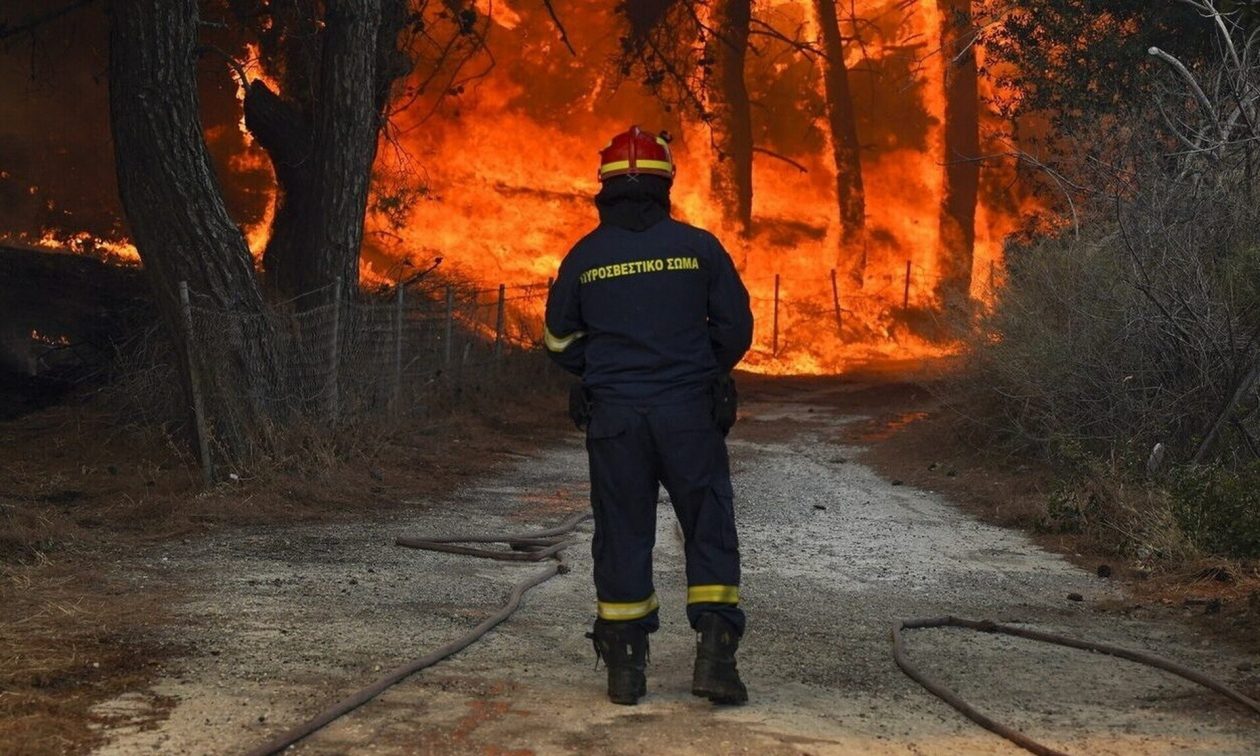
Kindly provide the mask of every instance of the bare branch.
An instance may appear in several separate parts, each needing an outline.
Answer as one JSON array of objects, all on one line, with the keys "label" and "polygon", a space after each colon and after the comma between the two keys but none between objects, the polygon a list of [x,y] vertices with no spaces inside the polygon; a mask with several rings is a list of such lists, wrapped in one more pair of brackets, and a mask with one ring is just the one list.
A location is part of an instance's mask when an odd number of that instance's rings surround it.
[{"label": "bare branch", "polygon": [[199,55],[210,53],[216,54],[225,60],[235,73],[243,90],[248,90],[249,86],[249,81],[244,66],[233,56],[221,48],[214,45],[199,45],[194,51]]},{"label": "bare branch", "polygon": [[31,32],[35,29],[92,3],[94,0],[73,0],[61,7],[30,19],[15,26],[10,26],[4,22],[0,22],[0,41],[25,33]]},{"label": "bare branch", "polygon": [[808,169],[800,163],[788,157],[776,152],[763,148],[754,146],[751,150],[755,153],[763,154],[782,161],[796,168],[802,173],[808,173]]},{"label": "bare branch", "polygon": [[566,31],[553,6],[552,0],[543,0],[544,5],[550,16],[560,35],[560,38],[572,55],[576,57],[577,53],[570,42]]},{"label": "bare branch", "polygon": [[[1188,83],[1196,99],[1206,112],[1212,123],[1219,123],[1216,110],[1195,78],[1182,62],[1172,55],[1157,47],[1153,46],[1147,50],[1149,54],[1164,61],[1174,68]],[[1227,135],[1221,133],[1221,140],[1227,139]]]}]

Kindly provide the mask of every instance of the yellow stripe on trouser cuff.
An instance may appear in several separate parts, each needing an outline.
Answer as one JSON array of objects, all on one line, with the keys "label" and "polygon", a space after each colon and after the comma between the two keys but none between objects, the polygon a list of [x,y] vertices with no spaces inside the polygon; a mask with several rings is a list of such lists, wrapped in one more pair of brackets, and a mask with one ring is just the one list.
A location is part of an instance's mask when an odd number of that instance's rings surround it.
[{"label": "yellow stripe on trouser cuff", "polygon": [[697,585],[688,587],[687,604],[705,603],[726,604],[739,604],[739,586],[723,585]]},{"label": "yellow stripe on trouser cuff", "polygon": [[565,337],[561,338],[556,336],[544,324],[544,341],[548,349],[553,352],[563,352],[576,340],[584,337],[585,333],[581,331],[575,332]]},{"label": "yellow stripe on trouser cuff", "polygon": [[656,595],[652,594],[646,600],[635,602],[598,602],[598,615],[601,619],[615,621],[623,621],[640,619],[654,611],[660,606]]}]

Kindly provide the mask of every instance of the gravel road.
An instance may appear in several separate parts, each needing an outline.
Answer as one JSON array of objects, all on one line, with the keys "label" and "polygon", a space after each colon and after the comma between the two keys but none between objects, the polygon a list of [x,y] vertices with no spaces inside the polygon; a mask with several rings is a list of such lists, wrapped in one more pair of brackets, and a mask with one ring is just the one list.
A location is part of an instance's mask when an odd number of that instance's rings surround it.
[{"label": "gravel road", "polygon": [[[636,708],[608,704],[585,630],[594,614],[588,523],[568,556],[574,569],[528,594],[520,611],[486,638],[447,662],[416,675],[298,746],[297,753],[574,754],[829,754],[862,753],[982,754],[1019,752],[970,723],[903,676],[890,660],[889,627],[898,618],[947,614],[1019,623],[1160,653],[1240,684],[1247,659],[1207,642],[1188,628],[1106,608],[1126,601],[1120,589],[1035,546],[1020,534],[980,523],[930,492],[893,484],[852,460],[857,450],[839,443],[841,425],[854,420],[819,400],[825,392],[858,390],[860,385],[837,383],[749,401],[731,440],[749,628],[739,660],[753,701],[743,708],[715,708],[688,693],[693,638],[685,621],[681,551],[668,505],[660,510],[656,566],[663,627],[653,638],[648,698]],[[550,525],[587,506],[586,462],[577,434],[563,443],[522,457],[513,470],[471,483],[442,500],[416,501],[414,512],[358,523],[238,530],[154,548],[115,565],[138,590],[173,591],[182,624],[165,632],[192,648],[155,686],[101,705],[112,721],[105,753],[239,753],[300,721],[387,670],[450,641],[499,606],[511,585],[540,568],[396,548],[395,535],[520,531]],[[1260,753],[1260,719],[1206,691],[1126,662],[1031,642],[944,630],[910,634],[911,656],[982,709],[1060,750],[1089,754]]]}]

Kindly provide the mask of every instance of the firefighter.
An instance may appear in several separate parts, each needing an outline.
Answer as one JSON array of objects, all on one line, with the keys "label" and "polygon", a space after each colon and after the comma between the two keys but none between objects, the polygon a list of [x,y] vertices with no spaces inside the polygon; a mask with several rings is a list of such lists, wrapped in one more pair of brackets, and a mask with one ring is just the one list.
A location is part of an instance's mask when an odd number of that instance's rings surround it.
[{"label": "firefighter", "polygon": [[688,621],[698,634],[692,693],[717,703],[742,704],[748,695],[736,669],[735,654],[746,623],[739,605],[740,562],[725,434],[734,420],[735,392],[729,374],[750,347],[753,325],[748,295],[730,258],[715,235],[671,218],[669,193],[676,170],[666,134],[655,135],[636,126],[614,137],[600,153],[599,225],[576,244],[562,262],[547,301],[544,337],[551,358],[582,379],[571,399],[571,414],[586,433],[595,528],[592,546],[598,615],[590,636],[607,667],[609,699],[614,703],[633,705],[645,694],[648,635],[658,629],[658,601],[653,587],[652,564],[659,485],[667,489],[685,541]]}]

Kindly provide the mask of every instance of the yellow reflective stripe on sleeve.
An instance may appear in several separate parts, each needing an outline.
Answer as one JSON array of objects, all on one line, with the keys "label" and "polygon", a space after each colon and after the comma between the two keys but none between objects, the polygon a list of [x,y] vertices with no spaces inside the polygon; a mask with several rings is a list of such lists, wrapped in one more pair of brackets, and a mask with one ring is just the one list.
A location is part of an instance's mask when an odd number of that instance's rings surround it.
[{"label": "yellow reflective stripe on sleeve", "polygon": [[687,604],[701,603],[738,604],[740,599],[738,586],[724,585],[697,585],[688,587]]},{"label": "yellow reflective stripe on sleeve", "polygon": [[[649,169],[667,171],[673,171],[673,166],[669,161],[649,160],[637,160],[635,164],[636,169]],[[606,163],[600,166],[600,175],[615,171],[630,169],[630,160],[623,160]]]},{"label": "yellow reflective stripe on sleeve", "polygon": [[555,336],[544,323],[544,341],[547,348],[553,352],[564,352],[575,341],[585,336],[584,332],[578,331],[562,338]]},{"label": "yellow reflective stripe on sleeve", "polygon": [[598,615],[601,619],[613,621],[625,621],[639,619],[646,616],[659,607],[657,596],[653,594],[644,600],[636,602],[626,602],[622,603],[597,601]]}]

